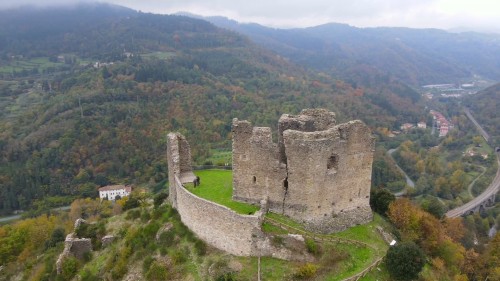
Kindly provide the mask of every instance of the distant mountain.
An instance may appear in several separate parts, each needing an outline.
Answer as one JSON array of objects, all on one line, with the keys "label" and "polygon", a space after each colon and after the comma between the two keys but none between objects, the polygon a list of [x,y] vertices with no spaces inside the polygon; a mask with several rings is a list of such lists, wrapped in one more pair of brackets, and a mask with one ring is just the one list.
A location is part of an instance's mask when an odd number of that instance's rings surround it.
[{"label": "distant mountain", "polygon": [[500,34],[460,33],[452,33],[436,29],[386,28],[358,28],[344,24],[332,23],[308,28],[286,29],[276,29],[254,24],[244,24],[221,17],[209,17],[205,18],[218,26],[239,32],[248,36],[258,43],[299,64],[324,71],[330,71],[345,78],[344,70],[358,67],[363,65],[380,71],[382,75],[391,75],[412,86],[436,83],[456,83],[475,74],[500,82]]}]

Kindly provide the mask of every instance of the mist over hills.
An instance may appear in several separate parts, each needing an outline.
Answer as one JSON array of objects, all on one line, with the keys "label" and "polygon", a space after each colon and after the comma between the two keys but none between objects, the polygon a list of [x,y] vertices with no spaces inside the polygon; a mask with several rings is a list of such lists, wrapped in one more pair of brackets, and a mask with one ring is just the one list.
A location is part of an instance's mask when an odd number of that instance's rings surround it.
[{"label": "mist over hills", "polygon": [[386,75],[391,75],[412,86],[419,86],[428,84],[466,81],[475,74],[496,81],[500,81],[500,34],[484,34],[471,32],[453,33],[436,29],[420,29],[389,27],[367,28],[359,28],[343,24],[331,23],[309,28],[283,29],[270,28],[257,24],[249,24],[241,23],[222,17],[207,17],[206,19],[218,26],[239,32],[246,35],[259,44],[289,58],[295,62],[312,68],[331,72],[342,77],[345,69],[364,65],[374,68]]}]

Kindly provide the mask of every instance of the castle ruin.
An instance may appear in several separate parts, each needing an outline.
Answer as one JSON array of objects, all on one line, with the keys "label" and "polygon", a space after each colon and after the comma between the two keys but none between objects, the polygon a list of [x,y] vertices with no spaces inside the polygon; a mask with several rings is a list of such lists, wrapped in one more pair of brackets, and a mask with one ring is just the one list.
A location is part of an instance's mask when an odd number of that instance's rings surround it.
[{"label": "castle ruin", "polygon": [[359,120],[337,125],[334,113],[321,109],[306,109],[296,116],[285,114],[279,119],[278,130],[278,143],[273,142],[271,129],[266,127],[252,127],[251,122],[234,119],[232,125],[233,147],[233,200],[261,205],[261,210],[253,215],[244,215],[238,214],[228,208],[198,197],[184,188],[183,184],[192,182],[196,178],[192,170],[190,149],[186,138],[178,133],[170,133],[167,138],[167,153],[169,180],[169,200],[178,211],[184,224],[200,237],[211,245],[235,255],[268,255],[287,259],[296,258],[288,249],[275,249],[269,242],[271,238],[262,232],[263,215],[269,210],[289,217],[304,224],[312,232],[327,233],[343,230],[354,225],[366,223],[372,220],[372,214],[369,203],[374,140],[368,127]]},{"label": "castle ruin", "polygon": [[271,211],[288,216],[305,224],[308,229],[317,232],[326,233],[343,230],[351,226],[371,221],[372,214],[369,202],[374,140],[368,127],[359,120],[337,125],[334,113],[323,109],[306,109],[296,116],[285,114],[278,121],[278,144],[273,142],[271,129],[267,127],[252,127],[251,122],[234,119],[232,124],[233,142],[233,199],[250,203],[257,204],[262,200],[266,200]]}]

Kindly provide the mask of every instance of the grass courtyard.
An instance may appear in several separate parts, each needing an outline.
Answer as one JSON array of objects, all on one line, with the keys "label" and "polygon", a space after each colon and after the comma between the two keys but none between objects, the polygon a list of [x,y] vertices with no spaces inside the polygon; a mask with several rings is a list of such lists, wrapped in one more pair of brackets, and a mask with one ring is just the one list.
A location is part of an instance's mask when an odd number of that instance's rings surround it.
[{"label": "grass courtyard", "polygon": [[259,210],[259,207],[244,203],[235,201],[232,200],[232,171],[226,170],[202,170],[194,172],[200,179],[200,186],[194,188],[193,184],[185,184],[187,189],[194,194],[200,197],[225,206],[235,211],[240,214],[252,214]]}]

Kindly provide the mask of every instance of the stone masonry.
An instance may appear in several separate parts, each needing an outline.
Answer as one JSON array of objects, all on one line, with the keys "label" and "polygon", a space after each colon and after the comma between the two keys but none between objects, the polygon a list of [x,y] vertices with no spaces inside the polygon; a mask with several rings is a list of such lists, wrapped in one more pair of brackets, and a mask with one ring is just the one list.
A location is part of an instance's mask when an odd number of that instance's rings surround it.
[{"label": "stone masonry", "polygon": [[359,120],[337,125],[334,113],[321,109],[306,109],[296,116],[285,114],[280,118],[278,126],[278,144],[273,143],[271,128],[253,127],[249,121],[233,120],[233,199],[256,204],[263,199],[268,200],[269,210],[288,216],[305,224],[310,230],[325,233],[344,230],[349,227],[371,221],[372,217],[369,201],[374,140],[368,127]]},{"label": "stone masonry", "polygon": [[[57,274],[61,274],[62,270],[62,265],[65,259],[71,256],[73,256],[78,259],[84,259],[85,254],[92,251],[92,244],[90,238],[77,238],[74,231],[66,236],[65,241],[65,246],[63,252],[59,256],[56,262],[56,268]],[[74,227],[75,231],[82,223],[83,224],[87,222],[83,219],[80,218],[75,221]]]},{"label": "stone masonry", "polygon": [[192,182],[189,178],[195,177],[189,165],[182,169],[180,163],[190,155],[188,145],[184,136],[178,133],[170,133],[167,137],[167,153],[169,168],[169,197],[172,204],[178,211],[183,223],[200,238],[212,246],[238,256],[270,256],[283,259],[303,261],[310,261],[313,257],[307,252],[303,238],[293,236],[281,238],[285,242],[281,245],[275,245],[273,235],[264,233],[262,227],[263,215],[267,209],[265,199],[262,203],[261,210],[252,215],[239,214],[226,207],[199,197],[188,191],[182,184]]},{"label": "stone masonry", "polygon": [[[271,128],[255,127],[248,121],[233,120],[233,199],[261,206],[261,210],[254,215],[241,215],[225,207],[198,197],[184,188],[183,184],[192,183],[195,178],[191,165],[191,157],[189,145],[185,137],[178,133],[169,133],[167,139],[167,157],[169,169],[169,200],[180,214],[182,222],[202,239],[211,245],[235,255],[246,256],[265,255],[288,259],[309,259],[300,239],[292,237],[287,247],[277,247],[270,242],[274,240],[261,230],[264,213],[268,210],[285,215],[303,223],[311,231],[325,233],[340,231],[352,226],[369,222],[372,218],[369,201],[374,140],[367,126],[360,121],[352,121],[342,124],[336,124],[335,114],[323,109],[306,109],[296,116],[284,114],[279,120],[278,129],[278,143],[273,142]],[[289,247],[295,244],[299,246]]]}]

